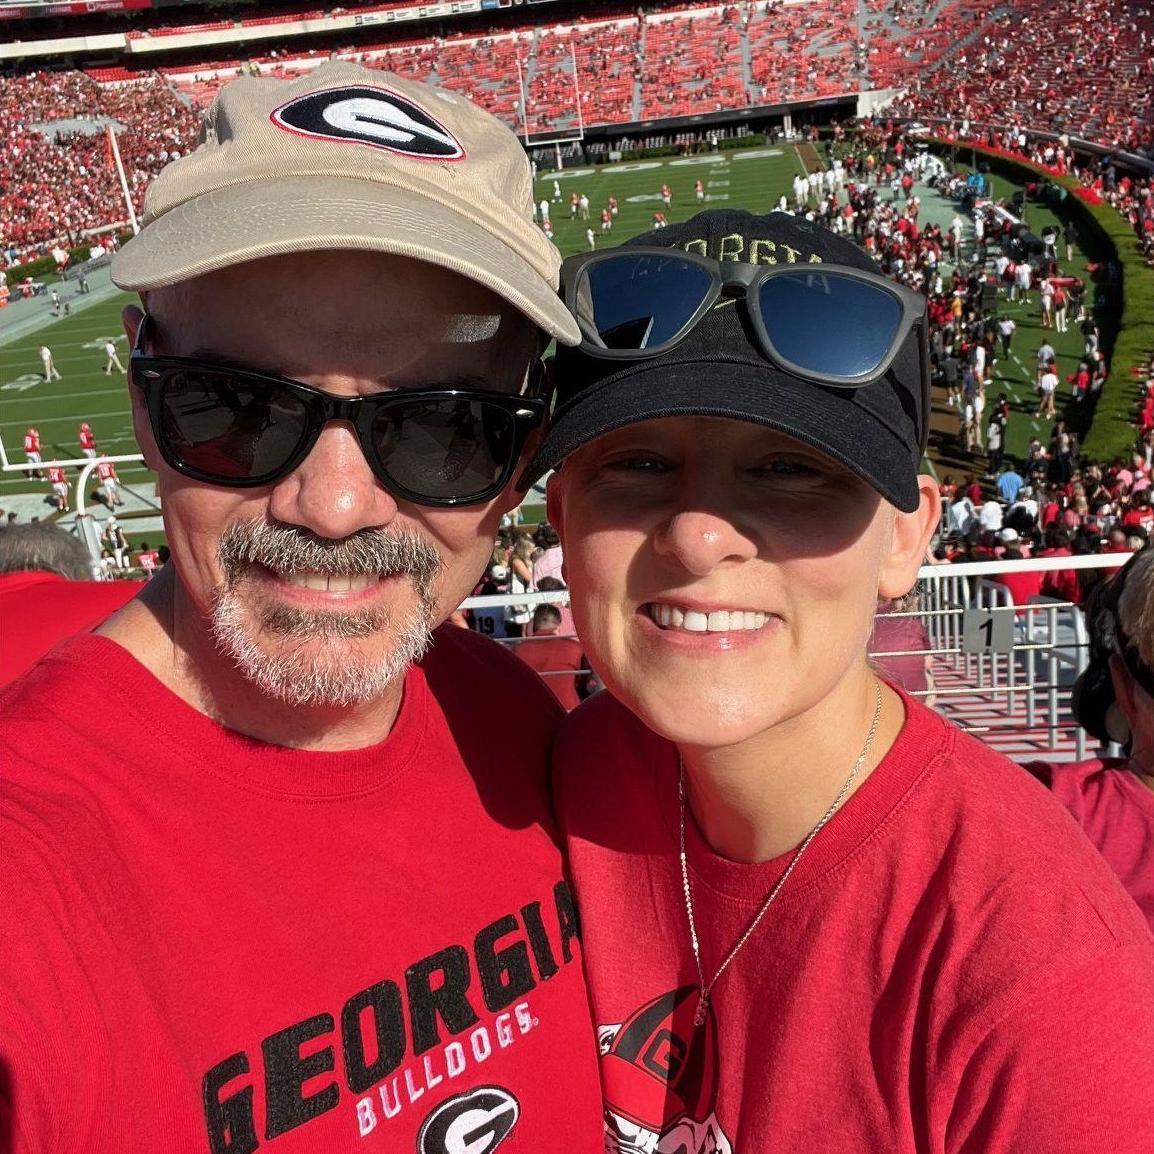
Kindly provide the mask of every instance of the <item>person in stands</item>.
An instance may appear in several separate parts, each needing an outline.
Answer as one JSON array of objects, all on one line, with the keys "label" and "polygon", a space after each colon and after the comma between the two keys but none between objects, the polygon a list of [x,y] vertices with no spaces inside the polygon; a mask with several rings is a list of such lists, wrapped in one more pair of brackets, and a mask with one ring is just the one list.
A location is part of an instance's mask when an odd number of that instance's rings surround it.
[{"label": "person in stands", "polygon": [[583,654],[580,643],[573,637],[561,635],[562,615],[559,606],[543,603],[534,608],[532,619],[532,634],[516,646],[515,653],[541,676],[565,710],[574,709],[581,701],[584,678]]},{"label": "person in stands", "polygon": [[859,247],[795,216],[707,212],[593,258],[571,257],[562,268],[563,296],[581,328],[582,345],[557,351],[553,421],[521,484],[557,469],[548,485],[548,517],[562,539],[578,634],[606,689],[568,717],[555,750],[555,793],[585,925],[585,958],[601,1048],[607,1150],[642,1150],[1147,1151],[1154,1142],[1154,941],[1135,904],[1056,801],[998,755],[879,678],[866,658],[876,604],[908,594],[940,518],[937,484],[917,471],[928,435],[930,405],[925,299],[882,277]]},{"label": "person in stands", "polygon": [[1074,690],[1074,711],[1083,728],[1105,745],[1114,744],[1123,749],[1123,756],[1072,763],[1031,763],[1028,767],[1062,801],[1118,875],[1154,930],[1154,749],[1154,549],[1146,547],[1108,580],[1095,588],[1084,608],[1092,657]]},{"label": "person in stands", "polygon": [[140,581],[94,581],[92,559],[82,541],[61,527],[41,522],[8,526],[0,533],[0,646],[0,687],[18,678],[58,644],[74,635],[92,630],[129,601],[143,587]]}]

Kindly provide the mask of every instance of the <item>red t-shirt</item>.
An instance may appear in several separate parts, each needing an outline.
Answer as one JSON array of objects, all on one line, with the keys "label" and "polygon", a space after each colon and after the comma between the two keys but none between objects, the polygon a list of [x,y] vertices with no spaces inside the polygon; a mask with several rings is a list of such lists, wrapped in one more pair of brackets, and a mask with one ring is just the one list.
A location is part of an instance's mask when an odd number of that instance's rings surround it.
[{"label": "red t-shirt", "polygon": [[1154,792],[1146,787],[1124,759],[1091,760],[1078,763],[1055,764],[1036,762],[1027,766],[1070,811],[1136,902],[1154,931]]},{"label": "red t-shirt", "polygon": [[[491,641],[449,625],[424,663],[406,676],[403,702],[390,736],[374,747],[342,752],[308,752],[258,742],[223,728],[171,694],[122,648],[102,636],[78,637],[0,697],[0,759],[5,777],[0,822],[0,1129],[20,1152],[188,1151],[369,1152],[493,1150],[507,1134],[509,1149],[592,1151],[601,1139],[596,1059],[574,912],[550,815],[545,769],[559,708],[535,676]],[[517,757],[494,734],[515,713]]]},{"label": "red t-shirt", "polygon": [[138,581],[69,581],[57,574],[42,572],[21,572],[0,575],[0,686],[5,685],[23,673],[59,642],[77,633],[93,629],[130,600],[144,585]]},{"label": "red t-shirt", "polygon": [[[1043,594],[1076,604],[1081,604],[1082,592],[1077,570],[1070,569],[1043,572],[1042,577],[1041,590]],[[1038,557],[1072,556],[1072,551],[1068,548],[1063,547],[1043,550]]]},{"label": "red t-shirt", "polygon": [[[713,990],[706,1026],[693,1028],[697,984],[678,858],[677,756],[675,751],[605,692],[585,703],[563,724],[555,757],[555,793],[583,918],[586,967],[601,1046],[607,1127],[628,1138],[622,1149],[917,1152],[1143,1154],[1154,1147],[1154,939],[1131,898],[1059,804],[1026,773],[907,698],[907,721],[895,745],[802,857],[767,916]],[[687,843],[704,970],[712,976],[794,854],[747,866],[714,855],[690,819]]]},{"label": "red t-shirt", "polygon": [[1024,605],[1033,597],[1040,596],[1044,574],[1040,571],[1035,570],[1003,571],[992,578],[1009,590],[1013,603],[1017,606]]},{"label": "red t-shirt", "polygon": [[579,642],[571,637],[553,635],[536,637],[521,642],[515,646],[515,652],[528,666],[539,674],[564,708],[569,711],[581,703],[577,690],[578,676],[565,676],[562,671],[570,670],[577,675],[582,669],[583,650]]},{"label": "red t-shirt", "polygon": [[64,468],[57,466],[49,466],[47,471],[50,483],[54,484],[67,484],[67,480]]},{"label": "red t-shirt", "polygon": [[79,433],[79,445],[83,449],[95,448],[96,444],[94,436],[91,430],[82,430]]}]

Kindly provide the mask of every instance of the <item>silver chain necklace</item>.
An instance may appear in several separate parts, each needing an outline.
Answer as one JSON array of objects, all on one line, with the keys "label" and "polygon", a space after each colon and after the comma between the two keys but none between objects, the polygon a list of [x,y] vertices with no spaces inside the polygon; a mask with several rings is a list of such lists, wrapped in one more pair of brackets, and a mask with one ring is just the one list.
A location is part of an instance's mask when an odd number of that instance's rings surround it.
[{"label": "silver chain necklace", "polygon": [[699,999],[694,1019],[695,1027],[705,1023],[710,994],[719,979],[748,941],[774,902],[785,883],[816,836],[838,811],[871,751],[881,716],[883,700],[880,683],[875,679],[876,702],[871,724],[864,744],[837,796],[795,852],[787,867],[772,888],[744,932],[729,951],[711,979],[707,983],[702,966],[686,850],[686,798],[684,765],[679,756],[679,803],[680,867],[693,954],[699,978]]}]

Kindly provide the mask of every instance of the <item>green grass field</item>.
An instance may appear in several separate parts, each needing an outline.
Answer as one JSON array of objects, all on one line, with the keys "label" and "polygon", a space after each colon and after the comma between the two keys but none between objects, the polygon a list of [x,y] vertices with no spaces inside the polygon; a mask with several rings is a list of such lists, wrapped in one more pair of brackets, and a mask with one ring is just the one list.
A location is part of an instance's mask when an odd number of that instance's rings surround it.
[{"label": "green grass field", "polygon": [[[653,212],[661,208],[660,185],[669,184],[674,196],[669,223],[686,220],[702,208],[734,207],[763,212],[772,209],[804,165],[792,145],[665,160],[652,160],[539,174],[535,199],[549,198],[556,243],[564,256],[587,249],[586,228],[593,228],[597,246],[605,247],[651,228]],[[0,433],[10,461],[23,462],[22,442],[25,429],[35,423],[42,435],[45,459],[78,457],[77,431],[80,420],[90,421],[102,453],[135,453],[125,381],[120,374],[104,375],[103,342],[110,335],[117,339],[122,361],[128,356],[118,314],[130,297],[117,295],[0,347]],[[993,393],[1007,391],[1014,411],[1008,447],[1011,455],[1021,454],[1033,434],[1048,438],[1049,427],[1034,421],[1033,361],[1040,338],[1036,293],[1030,307],[1004,305],[1019,323],[1014,361],[998,363]],[[934,426],[938,433],[934,454],[940,471],[982,473],[981,462],[956,458],[951,441],[957,420],[941,398],[936,398]],[[17,472],[0,475],[0,507],[13,493],[45,493],[48,486]],[[1073,330],[1063,338],[1051,338],[1058,351],[1061,376],[1073,372],[1081,349],[1080,335]],[[931,191],[923,196],[922,222],[938,220],[946,227],[954,208]],[[42,342],[50,345],[63,380],[45,384],[37,351]],[[126,488],[149,486],[153,476],[141,465],[125,464],[117,468]],[[585,194],[590,200],[590,221],[570,220],[569,193]],[[617,196],[620,210],[610,234],[600,232],[600,212],[610,196]],[[1028,220],[1036,232],[1055,217],[1049,209],[1030,204]],[[1086,260],[1103,255],[1075,253],[1073,272],[1084,277]],[[699,178],[705,183],[706,203],[698,205],[693,186]],[[1016,188],[998,179],[995,195],[1008,198]],[[562,202],[552,203],[555,178],[561,186]],[[52,513],[44,504],[42,516]]]},{"label": "green grass field", "polygon": [[[106,358],[102,347],[109,336],[115,338],[122,363],[127,363],[127,349],[119,315],[129,296],[118,294],[73,316],[57,320],[31,334],[0,347],[0,433],[10,461],[23,462],[23,435],[31,424],[41,431],[43,460],[79,458],[78,425],[83,419],[91,422],[100,452],[112,455],[139,452],[132,430],[125,378],[114,370],[110,376],[103,373]],[[22,475],[9,473],[0,478],[0,504],[9,493],[36,490]],[[49,345],[62,380],[44,383],[38,349],[42,343]],[[126,485],[152,478],[142,465],[125,464],[117,468]]]},{"label": "green grass field", "polygon": [[[562,203],[550,204],[555,241],[564,256],[587,250],[586,229],[592,227],[598,247],[613,244],[651,228],[653,213],[662,209],[660,187],[667,183],[673,192],[672,211],[666,214],[670,223],[686,220],[701,209],[732,207],[757,212],[771,211],[783,193],[789,193],[794,175],[805,170],[794,147],[784,146],[713,153],[669,160],[650,160],[568,170],[557,174],[543,174],[536,184],[536,198],[552,200],[554,179],[561,185]],[[600,212],[612,195],[618,197],[619,211],[611,234],[600,234]],[[590,203],[590,221],[571,220],[569,199],[572,192],[588,196]],[[705,186],[705,202],[698,205],[693,188],[699,178]]]}]

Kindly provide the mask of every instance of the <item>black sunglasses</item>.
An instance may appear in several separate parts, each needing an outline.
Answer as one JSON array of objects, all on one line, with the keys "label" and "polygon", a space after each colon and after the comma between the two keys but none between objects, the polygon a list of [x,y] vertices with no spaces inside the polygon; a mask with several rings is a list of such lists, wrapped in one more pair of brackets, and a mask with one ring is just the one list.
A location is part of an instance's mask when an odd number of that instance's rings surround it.
[{"label": "black sunglasses", "polygon": [[454,388],[400,389],[354,398],[335,396],[294,380],[179,356],[154,355],[144,352],[151,318],[142,318],[130,358],[131,381],[145,394],[152,432],[165,462],[180,474],[229,489],[265,486],[290,474],[306,459],[326,422],[347,421],[353,426],[368,464],[379,482],[395,495],[418,505],[441,507],[482,503],[495,497],[509,482],[528,435],[541,421],[546,410],[540,362],[534,361],[526,395]]},{"label": "black sunglasses", "polygon": [[562,265],[561,286],[565,302],[581,329],[583,353],[606,360],[634,361],[659,356],[680,344],[723,297],[741,298],[764,357],[792,376],[824,386],[855,390],[883,377],[915,329],[920,362],[919,441],[924,450],[929,435],[930,383],[925,298],[881,275],[848,267],[819,264],[758,265],[732,261],[719,262],[698,253],[652,246],[631,247],[570,257]]}]

